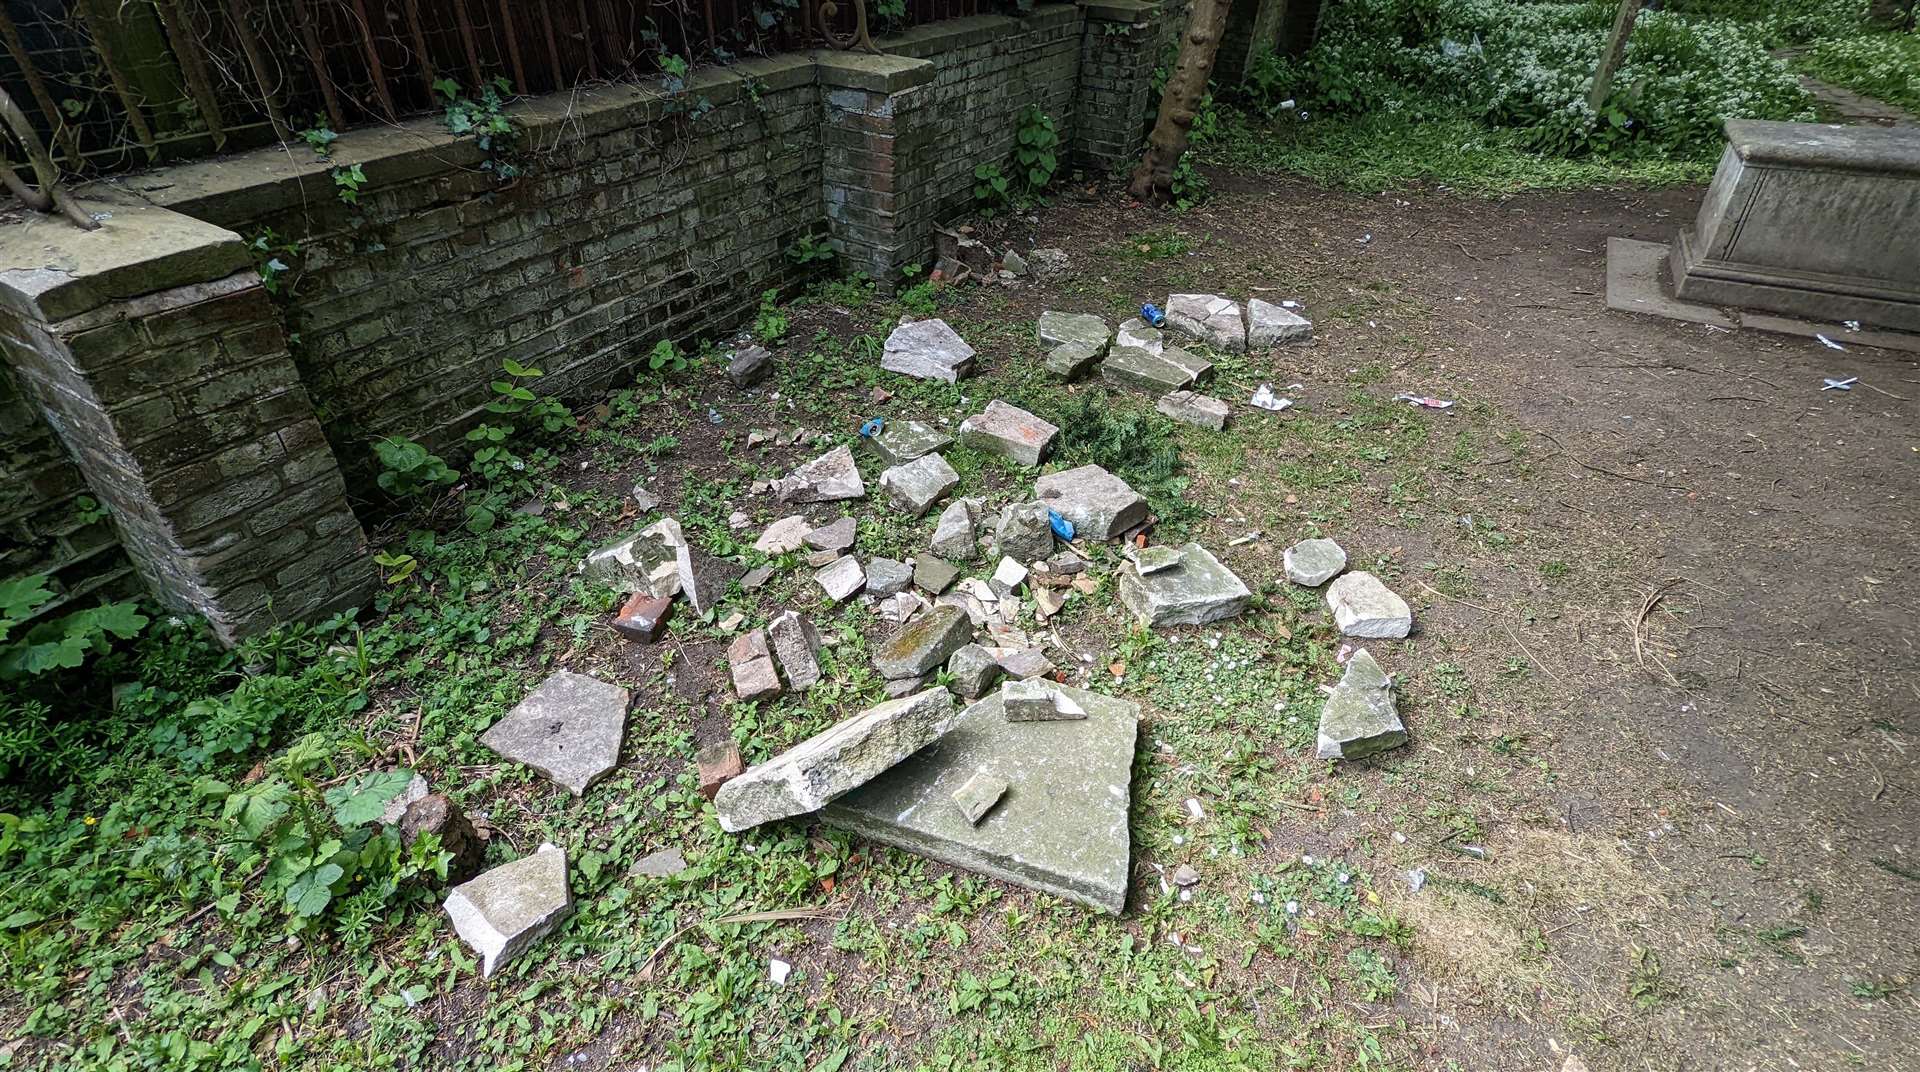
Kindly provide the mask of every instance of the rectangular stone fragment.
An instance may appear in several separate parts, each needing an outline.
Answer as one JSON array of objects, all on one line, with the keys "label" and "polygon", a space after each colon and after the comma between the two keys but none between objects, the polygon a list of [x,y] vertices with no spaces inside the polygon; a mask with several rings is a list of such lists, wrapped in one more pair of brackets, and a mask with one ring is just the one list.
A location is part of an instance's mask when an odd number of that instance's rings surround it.
[{"label": "rectangular stone fragment", "polygon": [[1007,792],[1010,784],[1004,779],[983,770],[976,773],[953,794],[953,798],[962,815],[970,825],[977,826],[985,815]]},{"label": "rectangular stone fragment", "polygon": [[1106,381],[1120,387],[1148,392],[1157,396],[1190,387],[1203,374],[1211,369],[1212,364],[1169,345],[1156,354],[1136,347],[1115,346],[1100,365],[1100,373]]},{"label": "rectangular stone fragment", "polygon": [[1086,711],[1059,686],[1042,678],[1010,680],[1002,684],[1001,693],[1007,720],[1025,722],[1072,720],[1086,718]]},{"label": "rectangular stone fragment", "polygon": [[1043,459],[1059,431],[1058,427],[1026,411],[995,398],[987,406],[983,412],[966,418],[959,428],[959,438],[963,444],[1004,457],[1020,465],[1037,466]]},{"label": "rectangular stone fragment", "polygon": [[1311,340],[1313,328],[1311,322],[1285,307],[1254,298],[1249,301],[1247,309],[1247,342],[1249,349],[1267,349],[1283,344]]},{"label": "rectangular stone fragment", "polygon": [[882,676],[889,679],[909,678],[930,672],[944,665],[951,655],[969,642],[972,634],[972,625],[963,610],[950,606],[938,606],[915,618],[873,652],[873,662]]},{"label": "rectangular stone fragment", "polygon": [[953,694],[942,688],[931,688],[919,693],[886,702],[855,715],[774,758],[753,767],[724,785],[714,800],[721,827],[735,833],[766,822],[814,811],[892,768],[949,731],[955,723]]},{"label": "rectangular stone fragment", "polygon": [[1148,514],[1148,502],[1122,479],[1098,465],[1092,464],[1040,477],[1035,484],[1035,498],[1073,525],[1076,537],[1100,541],[1111,540],[1146,522]]},{"label": "rectangular stone fragment", "polygon": [[924,456],[942,451],[953,442],[952,437],[928,424],[917,420],[886,421],[880,432],[864,439],[868,449],[888,467],[900,465]]},{"label": "rectangular stone fragment", "polygon": [[1181,546],[1179,564],[1144,574],[1131,562],[1118,570],[1120,600],[1137,619],[1150,627],[1205,624],[1239,615],[1252,597],[1246,585],[1198,542]]},{"label": "rectangular stone fragment", "polygon": [[1230,406],[1223,400],[1188,390],[1179,390],[1163,396],[1156,402],[1156,410],[1163,415],[1180,422],[1215,431],[1223,430],[1230,415]]},{"label": "rectangular stone fragment", "polygon": [[950,494],[959,485],[960,476],[940,454],[927,454],[917,459],[889,468],[882,473],[879,479],[880,488],[894,507],[908,516],[917,518],[923,515],[936,503]]}]

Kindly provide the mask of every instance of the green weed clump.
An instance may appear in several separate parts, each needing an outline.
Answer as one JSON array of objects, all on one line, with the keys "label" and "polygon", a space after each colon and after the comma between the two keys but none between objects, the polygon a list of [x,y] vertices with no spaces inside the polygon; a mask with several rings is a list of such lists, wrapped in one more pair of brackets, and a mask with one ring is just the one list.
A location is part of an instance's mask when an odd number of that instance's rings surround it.
[{"label": "green weed clump", "polygon": [[1920,35],[1890,32],[1856,37],[1830,39],[1819,42],[1796,62],[1799,66],[1820,79],[1906,109],[1920,111]]}]

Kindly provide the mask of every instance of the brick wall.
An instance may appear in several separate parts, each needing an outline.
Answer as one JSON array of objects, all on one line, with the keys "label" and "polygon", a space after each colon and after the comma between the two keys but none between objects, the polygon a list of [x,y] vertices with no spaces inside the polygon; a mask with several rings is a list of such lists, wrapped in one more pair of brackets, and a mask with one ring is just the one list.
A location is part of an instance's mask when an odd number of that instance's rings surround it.
[{"label": "brick wall", "polygon": [[88,517],[82,500],[93,498],[85,477],[32,400],[24,394],[8,366],[0,362],[0,579],[42,574],[49,575],[58,600],[44,609],[50,613],[66,602],[99,591],[119,596],[132,588],[132,570],[113,522],[96,507]]}]

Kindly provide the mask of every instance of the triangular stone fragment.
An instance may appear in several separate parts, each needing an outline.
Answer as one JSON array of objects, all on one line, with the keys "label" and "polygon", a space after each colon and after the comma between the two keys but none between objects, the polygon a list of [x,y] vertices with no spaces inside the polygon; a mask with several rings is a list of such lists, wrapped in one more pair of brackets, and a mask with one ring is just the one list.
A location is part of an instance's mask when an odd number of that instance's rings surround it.
[{"label": "triangular stone fragment", "polygon": [[774,483],[774,491],[778,501],[806,503],[862,498],[866,495],[865,486],[849,447],[841,446],[802,466]]},{"label": "triangular stone fragment", "polygon": [[885,343],[881,364],[883,369],[916,377],[953,383],[969,371],[976,351],[942,319],[928,319],[901,325],[892,331]]},{"label": "triangular stone fragment", "polygon": [[[1084,720],[1010,723],[997,691],[967,708],[947,735],[828,806],[823,819],[876,841],[1116,914],[1124,910],[1130,867],[1129,806],[1133,759],[1137,739],[1138,707],[1133,703],[1066,686],[1056,686],[1087,712]],[[956,803],[955,794],[981,771],[1009,783],[1003,797],[974,827]]]},{"label": "triangular stone fragment", "polygon": [[1359,759],[1405,744],[1407,736],[1393,700],[1391,679],[1370,653],[1362,648],[1351,657],[1341,680],[1326,700],[1319,723],[1317,755],[1323,759]]},{"label": "triangular stone fragment", "polygon": [[482,977],[486,977],[558,927],[573,911],[574,904],[567,879],[565,851],[545,842],[534,853],[492,869],[451,890],[443,906],[459,936],[482,957]]},{"label": "triangular stone fragment", "polygon": [[626,689],[572,671],[555,672],[480,737],[480,742],[504,757],[531,766],[577,796],[616,767],[630,698]]}]

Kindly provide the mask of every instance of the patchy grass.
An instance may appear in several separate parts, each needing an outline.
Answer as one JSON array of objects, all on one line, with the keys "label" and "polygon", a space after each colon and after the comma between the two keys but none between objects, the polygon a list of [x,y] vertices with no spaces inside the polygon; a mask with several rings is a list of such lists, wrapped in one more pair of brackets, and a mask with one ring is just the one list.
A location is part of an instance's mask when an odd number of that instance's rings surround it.
[{"label": "patchy grass", "polygon": [[1823,80],[1920,114],[1920,33],[1884,32],[1818,41],[1793,61],[1796,67]]}]

